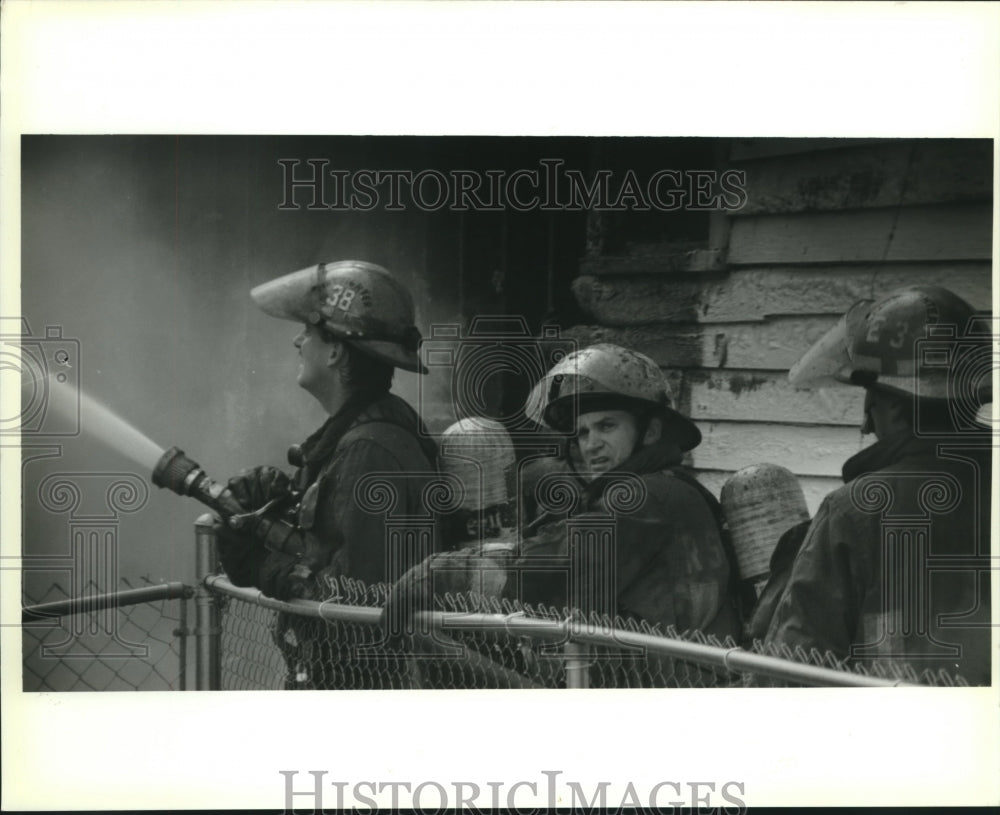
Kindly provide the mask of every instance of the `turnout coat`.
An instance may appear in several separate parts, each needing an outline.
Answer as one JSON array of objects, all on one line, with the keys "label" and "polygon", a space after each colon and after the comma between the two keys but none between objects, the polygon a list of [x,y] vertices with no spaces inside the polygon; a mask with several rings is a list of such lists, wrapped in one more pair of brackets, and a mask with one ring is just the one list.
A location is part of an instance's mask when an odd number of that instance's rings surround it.
[{"label": "turnout coat", "polygon": [[562,610],[570,606],[684,631],[697,630],[723,638],[740,636],[740,621],[734,598],[735,568],[724,544],[719,506],[714,497],[680,466],[682,452],[670,442],[662,441],[639,450],[617,470],[585,483],[567,462],[547,459],[536,463],[530,479],[540,515],[522,530],[520,545],[495,543],[434,555],[405,575],[392,589],[385,613],[388,619],[403,619],[405,609],[431,608],[434,595],[471,593],[497,600],[505,599]]},{"label": "turnout coat", "polygon": [[813,519],[770,623],[765,642],[832,653],[839,659],[870,663],[885,660],[907,661],[918,673],[928,668],[962,676],[971,684],[990,684],[990,449],[987,437],[917,438],[907,434],[875,443],[844,463],[844,485],[826,497]]},{"label": "turnout coat", "polygon": [[[740,637],[740,624],[734,598],[735,570],[724,541],[718,501],[681,466],[682,452],[671,441],[663,440],[639,449],[616,470],[602,474],[589,483],[577,482],[578,498],[566,512],[546,510],[543,497],[542,513],[527,530],[507,588],[524,602],[607,613],[683,632],[697,630],[709,635]],[[546,492],[541,482],[538,492]]]},{"label": "turnout coat", "polygon": [[[397,578],[411,565],[433,551],[433,514],[426,504],[425,489],[435,478],[436,445],[426,434],[415,411],[395,394],[357,394],[300,446],[300,465],[291,482],[300,500],[289,511],[303,535],[306,550],[304,558],[219,536],[223,566],[235,585],[256,586],[270,596],[285,600],[294,595],[295,578],[302,573],[303,559],[310,564],[309,577],[296,585],[306,590],[305,596],[320,600],[342,598],[350,582],[350,603],[367,603],[366,588]],[[401,676],[366,663],[351,647],[372,633],[282,612],[275,621],[273,635],[287,662],[287,689],[337,689],[391,687]],[[393,546],[387,533],[390,527],[407,539],[407,531],[414,531],[416,544]]]}]

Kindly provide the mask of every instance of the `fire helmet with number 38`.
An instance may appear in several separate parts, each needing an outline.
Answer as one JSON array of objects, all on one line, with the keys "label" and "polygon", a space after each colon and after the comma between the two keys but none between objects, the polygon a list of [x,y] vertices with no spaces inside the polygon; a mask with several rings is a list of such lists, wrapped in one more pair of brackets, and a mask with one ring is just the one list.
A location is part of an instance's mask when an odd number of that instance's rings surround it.
[{"label": "fire helmet with number 38", "polygon": [[[981,367],[984,352],[989,357],[989,334],[973,332],[975,312],[971,305],[947,289],[935,286],[911,286],[893,291],[876,301],[864,300],[856,302],[830,331],[813,345],[789,371],[789,382],[800,387],[816,387],[836,383],[873,387],[920,398],[941,400],[955,398],[954,387],[956,371],[965,366]],[[986,380],[976,384],[974,397],[987,402],[991,398]],[[983,370],[989,374],[989,364]]]},{"label": "fire helmet with number 38", "polygon": [[337,339],[347,342],[373,358],[405,370],[422,373],[428,372],[419,359],[418,351],[421,335],[416,326],[413,300],[408,290],[383,267],[363,261],[346,260],[320,264],[285,275],[253,288],[250,294],[257,305],[268,315],[321,327]]}]

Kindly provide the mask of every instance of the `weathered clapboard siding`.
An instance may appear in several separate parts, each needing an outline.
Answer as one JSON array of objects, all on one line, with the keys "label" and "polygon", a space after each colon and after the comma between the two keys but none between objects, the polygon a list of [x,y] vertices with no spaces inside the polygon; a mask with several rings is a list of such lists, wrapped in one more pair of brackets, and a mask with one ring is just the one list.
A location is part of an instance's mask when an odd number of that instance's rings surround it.
[{"label": "weathered clapboard siding", "polygon": [[[816,476],[799,476],[798,481],[803,491],[810,515],[814,515],[822,501],[827,495],[843,483],[840,478]],[[726,481],[733,475],[734,471],[699,470],[696,475],[699,481],[717,496],[721,495],[721,490]]]},{"label": "weathered clapboard siding", "polygon": [[723,252],[711,263],[694,263],[664,249],[586,259],[572,290],[592,324],[577,326],[568,333],[581,344],[604,341],[632,346],[654,358],[665,369],[681,410],[688,412],[703,431],[703,442],[689,456],[702,481],[717,494],[727,477],[744,466],[765,462],[783,465],[799,475],[812,513],[829,491],[839,486],[842,463],[875,439],[859,435],[864,391],[848,387],[820,392],[794,390],[787,382],[787,370],[858,298],[877,297],[907,284],[945,285],[985,312],[992,307],[992,143],[968,140],[752,139],[733,142],[727,166],[746,170],[748,202],[742,210],[728,215],[728,244],[707,242],[704,253]]},{"label": "weathered clapboard siding", "polygon": [[873,144],[829,152],[779,157],[738,165],[746,174],[747,203],[737,215],[793,213],[806,211],[905,206],[991,199],[991,173],[982,170],[991,167],[993,146],[986,140],[935,141],[911,140]]},{"label": "weathered clapboard siding", "polygon": [[[587,261],[582,266],[595,272],[578,277],[574,282],[573,290],[580,305],[597,323],[608,326],[618,326],[681,322],[711,323],[762,320],[769,316],[803,314],[842,314],[846,306],[859,299],[879,295],[901,286],[912,284],[932,285],[947,280],[950,288],[978,308],[988,310],[991,304],[991,272],[989,263],[976,262],[929,264],[870,264],[848,267],[832,265],[802,268],[774,267],[753,267],[737,269],[726,275],[701,276],[657,274],[626,276],[600,274],[601,264]],[[645,271],[657,272],[652,263]]]},{"label": "weathered clapboard siding", "polygon": [[747,216],[734,218],[727,261],[734,265],[837,263],[969,260],[988,260],[991,256],[992,205],[976,203],[810,214]]},{"label": "weathered clapboard siding", "polygon": [[873,441],[873,436],[862,437],[857,427],[800,426],[776,424],[728,422],[698,422],[704,440],[691,454],[692,465],[697,469],[724,470],[737,470],[753,464],[768,462],[783,466],[800,475],[838,477],[845,460]]},{"label": "weathered clapboard siding", "polygon": [[700,250],[670,251],[670,244],[664,244],[659,252],[649,245],[640,248],[648,251],[633,251],[626,255],[610,255],[586,258],[581,263],[581,274],[620,275],[628,276],[652,273],[657,274],[725,272],[727,268],[725,255],[722,250]]},{"label": "weathered clapboard siding", "polygon": [[786,372],[724,370],[697,370],[683,372],[684,404],[694,421],[717,420],[752,422],[762,421],[801,424],[844,425],[856,428],[860,425],[863,413],[864,393],[862,389],[847,386],[835,387],[818,391],[798,389],[789,384]]},{"label": "weathered clapboard siding", "polygon": [[728,323],[697,325],[654,325],[634,327],[577,326],[565,333],[582,345],[605,342],[628,346],[648,355],[663,367],[680,368],[723,368],[786,371],[807,349],[836,323],[838,318],[831,315],[815,317],[785,317],[754,323]]}]

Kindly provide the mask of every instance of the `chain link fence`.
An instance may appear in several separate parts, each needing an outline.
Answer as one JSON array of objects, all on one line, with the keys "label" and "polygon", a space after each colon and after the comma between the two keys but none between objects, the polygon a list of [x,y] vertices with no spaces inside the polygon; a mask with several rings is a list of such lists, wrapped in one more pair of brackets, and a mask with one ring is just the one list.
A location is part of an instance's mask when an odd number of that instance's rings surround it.
[{"label": "chain link fence", "polygon": [[638,621],[595,617],[585,620],[551,608],[531,608],[514,603],[460,595],[435,598],[436,609],[413,614],[405,636],[387,637],[382,610],[387,592],[385,587],[346,586],[334,600],[278,602],[254,590],[236,588],[220,575],[205,581],[221,607],[221,686],[225,689],[368,689],[665,688],[934,685],[950,686],[967,684],[959,677],[920,669],[898,660],[847,667],[829,655],[756,646],[751,650],[740,649],[730,640],[722,642],[695,632],[661,631]]},{"label": "chain link fence", "polygon": [[116,593],[97,594],[99,588],[93,581],[81,597],[71,597],[59,583],[53,583],[38,597],[25,596],[22,617],[22,686],[24,691],[75,691],[184,690],[186,686],[187,599],[193,590],[181,583],[137,585],[123,577]]},{"label": "chain link fence", "polygon": [[[668,688],[928,685],[965,686],[961,677],[896,660],[846,666],[828,654],[754,644],[750,651],[694,632],[661,631],[639,621],[575,615],[551,608],[534,608],[474,595],[448,594],[434,598],[435,609],[412,613],[397,636],[387,634],[384,613],[389,587],[344,581],[329,600],[278,602],[254,590],[234,587],[222,574],[207,577],[201,589],[218,618],[199,622],[199,632],[218,666],[217,679],[206,684],[226,690],[314,689],[375,689]],[[123,578],[117,593],[72,598],[56,583],[23,611],[23,690],[28,691],[186,690],[188,617],[187,601],[196,591],[180,583],[137,586]]]}]

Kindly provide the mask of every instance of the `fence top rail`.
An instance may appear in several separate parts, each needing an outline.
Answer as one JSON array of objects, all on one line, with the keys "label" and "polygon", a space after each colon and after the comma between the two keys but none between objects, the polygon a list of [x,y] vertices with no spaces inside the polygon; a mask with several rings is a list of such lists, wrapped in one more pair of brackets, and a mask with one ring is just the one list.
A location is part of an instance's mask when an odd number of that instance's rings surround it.
[{"label": "fence top rail", "polygon": [[[754,653],[735,647],[716,646],[669,637],[603,626],[576,619],[557,620],[527,616],[523,613],[505,614],[455,611],[421,611],[414,615],[441,632],[461,630],[489,631],[546,640],[556,639],[612,648],[636,648],[658,656],[685,660],[734,672],[762,674],[771,678],[824,687],[895,687],[912,685],[904,681],[875,677],[787,660],[778,657]],[[235,587],[223,574],[205,577],[204,585],[212,591],[270,609],[331,621],[377,626],[381,624],[382,608],[347,605],[333,599],[320,602],[301,599],[285,602],[268,597],[257,589]]]},{"label": "fence top rail", "polygon": [[102,594],[89,595],[27,606],[22,609],[22,624],[78,614],[86,614],[106,609],[159,601],[192,597],[194,593],[193,587],[178,581]]},{"label": "fence top rail", "polygon": [[896,687],[910,684],[900,680],[878,678],[820,666],[804,664],[772,656],[753,653],[738,647],[721,647],[619,629],[609,631],[595,630],[592,626],[570,627],[570,636],[574,641],[596,645],[639,648],[663,656],[677,658],[743,673],[760,673],[776,679],[787,680],[820,687]]},{"label": "fence top rail", "polygon": [[224,575],[209,575],[204,580],[204,585],[211,591],[270,609],[329,621],[355,623],[377,626],[380,622],[382,612],[381,608],[363,607],[339,603],[332,599],[321,601],[298,599],[285,602],[269,597],[258,589],[234,586]]},{"label": "fence top rail", "polygon": [[466,629],[504,631],[513,634],[545,638],[566,638],[574,642],[599,646],[635,648],[663,656],[682,659],[733,671],[761,673],[774,678],[790,680],[816,686],[861,687],[889,687],[909,685],[905,681],[866,676],[819,666],[807,665],[771,656],[752,653],[737,647],[716,646],[669,637],[602,626],[575,619],[560,621],[533,618],[518,614],[509,615],[454,612],[421,612],[432,618],[432,625],[444,629]]}]

